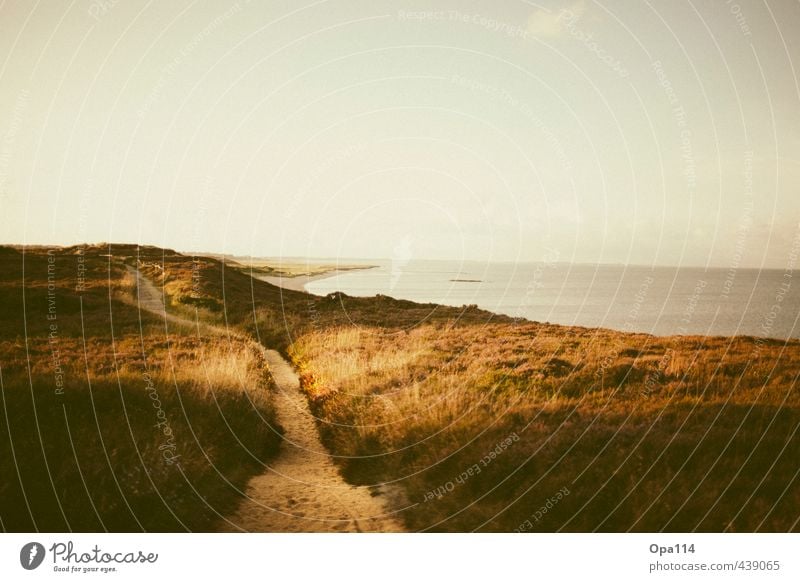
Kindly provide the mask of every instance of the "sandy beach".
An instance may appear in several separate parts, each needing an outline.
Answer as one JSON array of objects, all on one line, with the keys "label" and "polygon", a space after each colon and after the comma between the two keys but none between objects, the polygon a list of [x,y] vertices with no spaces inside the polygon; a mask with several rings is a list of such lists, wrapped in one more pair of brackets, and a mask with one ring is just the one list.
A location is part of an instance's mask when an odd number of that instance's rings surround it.
[{"label": "sandy beach", "polygon": [[284,289],[309,293],[305,287],[310,282],[335,276],[340,273],[343,273],[355,270],[376,268],[374,266],[366,266],[362,267],[349,267],[341,269],[334,268],[329,271],[313,274],[306,274],[294,276],[280,276],[254,275],[254,278],[280,287]]}]

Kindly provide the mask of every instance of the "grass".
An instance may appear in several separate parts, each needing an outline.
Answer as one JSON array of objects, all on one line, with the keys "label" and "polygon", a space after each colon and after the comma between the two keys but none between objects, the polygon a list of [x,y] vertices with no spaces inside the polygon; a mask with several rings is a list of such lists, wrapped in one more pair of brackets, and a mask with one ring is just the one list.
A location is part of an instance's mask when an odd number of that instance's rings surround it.
[{"label": "grass", "polygon": [[[0,279],[3,397],[15,399],[10,422],[18,461],[25,450],[23,482],[41,497],[55,529],[64,526],[56,500],[82,507],[74,512],[92,516],[90,496],[109,529],[207,529],[239,498],[230,484],[244,483],[276,449],[263,368],[249,338],[287,354],[298,369],[324,441],[348,481],[355,484],[394,483],[412,507],[401,514],[409,530],[434,531],[797,531],[800,503],[797,378],[800,371],[800,343],[751,338],[663,337],[541,324],[494,315],[469,305],[458,308],[396,300],[388,297],[355,298],[340,294],[318,297],[281,289],[252,278],[246,270],[213,257],[189,257],[164,249],[118,245],[91,250],[90,284],[78,300],[65,291],[58,299],[59,350],[72,367],[63,399],[53,396],[52,346],[47,342],[47,255],[39,249],[26,259],[25,299],[20,292],[19,252],[5,248]],[[166,291],[169,311],[228,329],[226,336],[196,337],[196,330],[164,329],[164,323],[136,311],[125,265],[135,265]],[[185,480],[158,459],[159,435],[152,430],[152,413],[141,383],[145,360],[183,447]],[[0,497],[5,527],[26,510],[11,478]],[[92,389],[76,380],[84,370],[83,337],[91,364]],[[16,475],[8,447],[0,455],[4,475]],[[75,249],[66,249],[57,263],[72,273]],[[72,453],[65,417],[73,435],[86,434]],[[57,465],[51,486],[44,460]],[[100,438],[118,452],[106,458]],[[97,527],[100,521],[75,517],[88,528]],[[133,517],[152,520],[140,528]],[[25,306],[27,329],[19,321]],[[124,411],[135,420],[120,423]],[[74,284],[65,274],[64,289]],[[150,455],[139,459],[137,447]]]},{"label": "grass", "polygon": [[51,314],[47,300],[47,255],[42,249],[25,253],[25,286],[21,287],[23,256],[12,253],[4,254],[0,343],[3,415],[0,419],[0,520],[5,531],[209,531],[235,509],[248,478],[264,470],[264,464],[276,454],[280,437],[271,401],[269,375],[261,352],[250,339],[238,334],[197,336],[197,329],[174,326],[167,332],[162,321],[135,308],[133,282],[124,268],[124,258],[110,260],[91,248],[81,259],[86,267],[87,288],[78,294],[69,273],[75,273],[75,256],[67,250],[56,253],[57,276],[53,280],[56,306]]},{"label": "grass", "polygon": [[[796,387],[800,349],[798,344],[739,338],[665,338],[521,322],[453,327],[426,324],[409,331],[343,328],[322,330],[302,336],[290,349],[320,422],[324,442],[338,457],[344,473],[355,484],[394,482],[402,486],[414,507],[404,514],[409,529],[441,531],[782,531],[797,530],[800,502],[798,428],[800,420]],[[537,511],[565,486],[571,493],[536,520]],[[491,452],[510,437],[513,443],[492,457]]]},{"label": "grass", "polygon": [[[240,278],[217,265],[209,270],[208,285],[225,286],[225,318],[287,353],[299,370],[323,438],[349,482],[360,484],[395,483],[414,507],[402,514],[410,530],[481,531],[797,531],[800,512],[797,375],[800,371],[800,343],[750,338],[655,337],[646,335],[539,324],[494,315],[470,306],[455,308],[400,301],[386,297],[356,298],[338,294],[316,299]],[[518,440],[484,466],[481,461],[512,434]],[[565,487],[571,492],[543,516],[539,510]],[[477,463],[481,471],[460,480]]]}]

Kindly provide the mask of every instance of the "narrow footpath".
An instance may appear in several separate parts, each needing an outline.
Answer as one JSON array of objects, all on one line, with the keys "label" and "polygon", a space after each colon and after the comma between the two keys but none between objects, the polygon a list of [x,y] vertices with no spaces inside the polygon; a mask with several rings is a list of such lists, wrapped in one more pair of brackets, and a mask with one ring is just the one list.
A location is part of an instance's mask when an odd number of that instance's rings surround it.
[{"label": "narrow footpath", "polygon": [[[283,441],[277,455],[263,473],[252,478],[248,483],[238,509],[223,522],[222,531],[281,532],[404,532],[401,521],[388,510],[385,502],[386,496],[375,489],[346,483],[321,442],[316,424],[294,368],[276,351],[258,346],[263,352],[277,389],[274,400],[278,421],[284,430]],[[197,326],[195,321],[166,313],[162,292],[136,269],[128,267],[136,282],[139,308],[157,314],[168,322]],[[222,328],[210,328],[222,333],[228,333]]]}]

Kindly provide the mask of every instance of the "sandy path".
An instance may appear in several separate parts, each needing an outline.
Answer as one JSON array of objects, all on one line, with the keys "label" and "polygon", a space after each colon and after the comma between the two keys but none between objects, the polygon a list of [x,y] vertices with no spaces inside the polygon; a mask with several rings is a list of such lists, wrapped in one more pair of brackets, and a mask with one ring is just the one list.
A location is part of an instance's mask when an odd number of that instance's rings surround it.
[{"label": "sandy path", "polygon": [[127,270],[134,279],[136,283],[138,305],[139,309],[153,313],[166,320],[181,324],[186,324],[195,325],[195,322],[173,315],[166,313],[162,291],[158,288],[136,268],[126,265]]},{"label": "sandy path", "polygon": [[400,521],[388,514],[382,497],[373,496],[369,488],[351,486],[344,481],[321,442],[305,396],[301,393],[299,380],[292,367],[274,350],[265,350],[265,354],[278,390],[275,400],[279,421],[285,431],[282,450],[265,473],[251,479],[247,487],[246,496],[235,515],[230,518],[229,530],[264,531],[330,532],[341,531],[404,531]]},{"label": "sandy path", "polygon": [[[293,532],[334,532],[338,531],[391,532],[405,531],[400,520],[391,515],[386,505],[386,493],[381,494],[374,488],[352,486],[345,482],[320,440],[318,431],[306,399],[301,391],[299,379],[292,367],[277,351],[265,349],[258,345],[262,349],[277,388],[274,398],[278,421],[284,429],[284,439],[279,452],[265,472],[251,479],[247,485],[244,498],[235,512],[222,527],[223,531]],[[127,267],[136,280],[140,309],[151,311],[171,322],[195,326],[196,322],[166,313],[162,292],[136,269]],[[219,328],[218,332],[227,333],[225,329]]]}]

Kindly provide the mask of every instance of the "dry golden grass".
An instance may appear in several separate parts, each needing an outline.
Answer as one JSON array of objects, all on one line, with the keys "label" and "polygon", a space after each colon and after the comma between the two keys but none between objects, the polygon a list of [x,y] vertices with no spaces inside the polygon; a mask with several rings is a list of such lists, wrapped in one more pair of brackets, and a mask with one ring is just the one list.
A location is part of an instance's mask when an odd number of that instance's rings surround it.
[{"label": "dry golden grass", "polygon": [[[224,318],[268,345],[288,352],[299,369],[326,444],[338,458],[345,476],[354,483],[397,482],[416,506],[404,515],[410,529],[514,531],[621,531],[632,530],[775,531],[797,530],[800,502],[797,379],[800,363],[799,344],[749,338],[668,338],[538,324],[496,316],[472,307],[450,308],[384,298],[354,298],[336,294],[319,299],[275,288],[210,263],[203,277],[204,292],[217,297],[225,287]],[[461,475],[512,435],[518,438],[478,473],[441,495],[430,495]],[[541,505],[566,486],[571,491],[547,517],[534,519]],[[169,277],[186,281],[187,259],[177,257],[164,264]]]},{"label": "dry golden grass", "polygon": [[[79,300],[73,284],[63,273],[72,271],[72,256],[61,253],[58,257],[59,274],[56,287],[56,320],[47,320],[47,298],[36,290],[41,286],[42,254],[32,253],[26,258],[26,309],[24,313],[10,301],[0,316],[0,376],[2,383],[0,433],[10,436],[0,441],[0,520],[7,531],[184,531],[210,531],[236,507],[248,478],[264,470],[264,464],[276,453],[280,439],[271,399],[271,379],[260,348],[242,334],[198,334],[194,327],[171,325],[169,334],[156,316],[136,311],[133,282],[122,263],[111,263],[95,255],[86,258],[90,276]],[[2,267],[1,293],[22,305],[20,280],[12,278],[20,258],[12,255]],[[49,336],[52,322],[57,325],[55,335]]]},{"label": "dry golden grass", "polygon": [[[139,528],[133,516],[149,516],[148,529],[204,529],[218,517],[201,499],[213,500],[213,509],[224,509],[236,501],[224,479],[238,484],[255,471],[277,437],[269,431],[270,405],[261,386],[263,366],[248,337],[289,354],[300,372],[325,444],[335,455],[347,480],[364,485],[390,481],[402,487],[413,507],[402,514],[410,530],[481,531],[797,531],[800,502],[800,403],[797,392],[800,344],[752,338],[670,338],[531,323],[490,314],[471,306],[454,308],[400,301],[386,297],[352,298],[337,294],[320,298],[275,288],[211,257],[191,258],[163,249],[116,246],[110,259],[95,258],[82,304],[65,290],[59,301],[60,348],[75,367],[67,376],[80,377],[84,336],[91,359],[92,388],[70,391],[70,426],[81,426],[83,438],[73,454],[63,426],[64,411],[52,405],[52,368],[42,305],[46,303],[41,254],[28,262],[25,303],[19,296],[20,271],[0,269],[0,343],[6,396],[16,397],[10,424],[34,454],[22,472],[21,482],[34,489],[55,530],[64,527],[43,459],[66,459],[53,480],[69,487],[75,515],[92,515],[87,499],[105,499],[101,514],[114,517],[103,526],[123,530]],[[141,375],[145,359],[182,436],[192,452],[187,481],[137,458],[135,445],[157,457],[149,402],[142,400]],[[132,281],[126,278],[125,265],[138,265],[168,293],[168,310],[230,327],[230,337],[194,338],[179,328],[165,338],[163,322],[132,309]],[[74,457],[93,470],[92,497],[82,493]],[[82,450],[97,454],[98,438],[114,451],[109,462],[83,461]],[[40,445],[30,421],[36,411],[55,441]],[[2,493],[18,511],[24,507],[13,480]],[[134,486],[120,494],[112,478],[120,470]],[[164,476],[155,490],[138,466]],[[21,305],[31,314],[25,330],[18,324]],[[85,529],[100,528],[98,520],[76,517]],[[1,453],[5,475],[12,466],[8,448]],[[557,504],[542,513],[542,506],[565,490]],[[134,410],[132,430],[119,421]],[[135,511],[125,510],[126,498],[135,499]],[[161,490],[169,491],[168,504],[158,500]]]},{"label": "dry golden grass", "polygon": [[[800,344],[737,338],[666,338],[522,323],[454,328],[426,324],[410,332],[375,328],[319,330],[300,337],[288,350],[301,371],[303,382],[320,418],[324,441],[340,457],[345,475],[359,484],[396,480],[419,505],[405,515],[410,527],[461,531],[475,529],[514,531],[564,485],[573,491],[557,511],[523,529],[551,531],[696,529],[709,530],[796,529],[800,488],[796,482],[800,399],[795,388],[800,359]],[[513,433],[521,439],[476,475],[431,500],[425,498],[480,461],[494,446]]]}]

